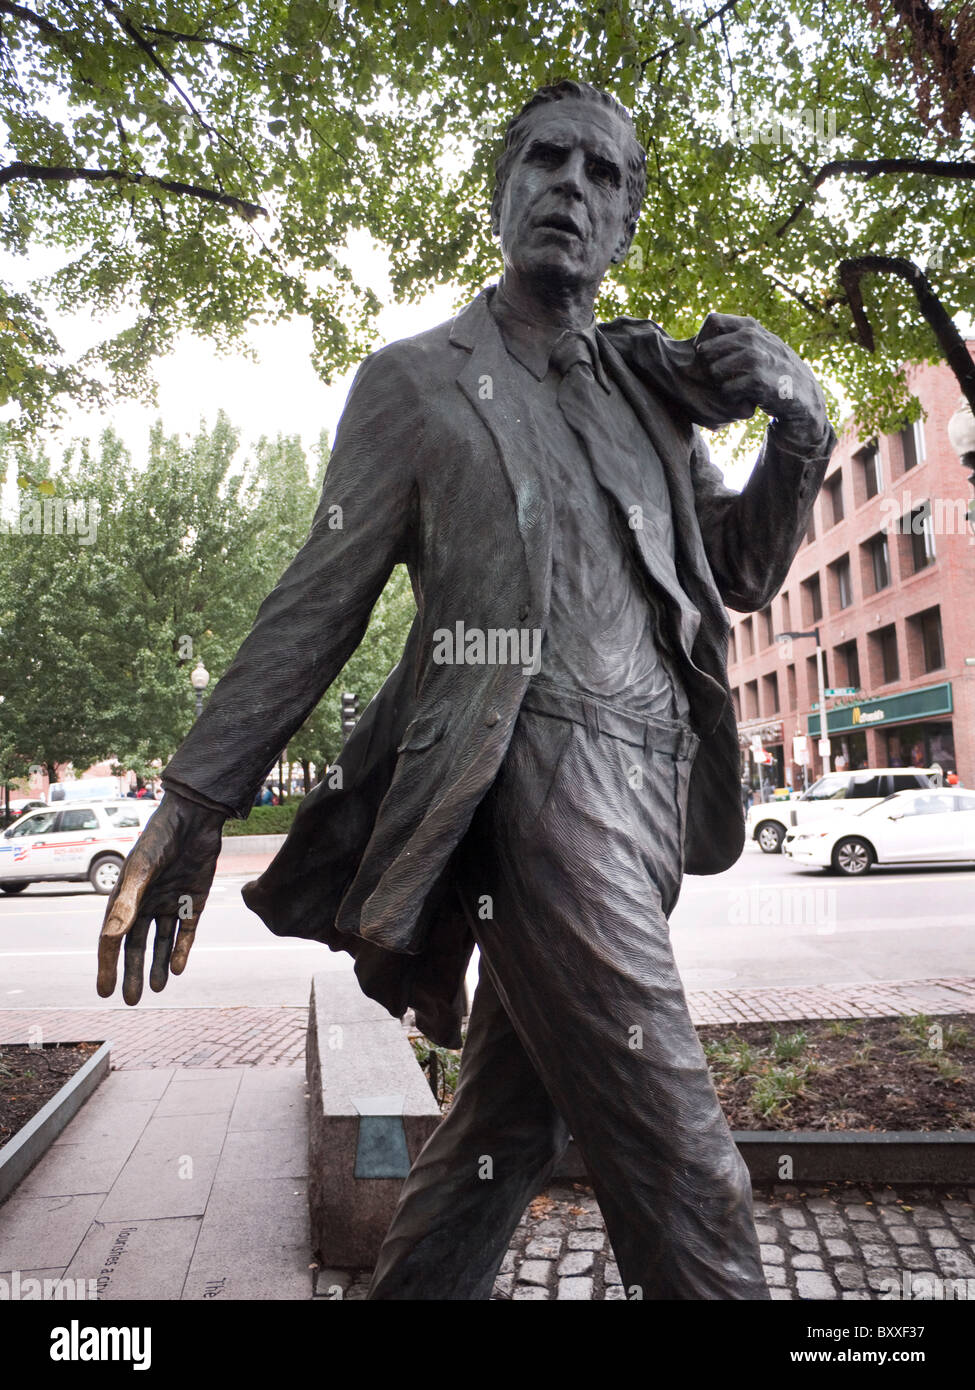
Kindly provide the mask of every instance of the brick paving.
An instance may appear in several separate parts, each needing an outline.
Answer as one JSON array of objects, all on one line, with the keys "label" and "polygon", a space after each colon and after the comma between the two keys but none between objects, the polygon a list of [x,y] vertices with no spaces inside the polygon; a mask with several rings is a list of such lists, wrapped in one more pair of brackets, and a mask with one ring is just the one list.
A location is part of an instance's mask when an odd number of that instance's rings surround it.
[{"label": "brick paving", "polygon": [[65,1009],[49,1008],[0,1010],[0,1042],[112,1040],[112,1069],[164,1067],[303,1067],[308,1011],[305,1007],[261,1007],[241,1006],[221,1008],[141,1008]]},{"label": "brick paving", "polygon": [[848,1018],[971,1012],[975,1007],[975,979],[968,977],[842,984],[810,987],[720,989],[688,992],[687,998],[693,1022],[700,1025],[764,1021],[795,1021],[825,1018]]},{"label": "brick paving", "polygon": [[[180,1065],[185,1067],[284,1066],[302,1064],[308,1009],[298,1006],[243,1006],[188,1009],[141,1007],[132,1010],[122,1007],[89,1009],[69,1008],[0,1009],[0,1042],[25,1042],[38,1038],[33,1030],[40,1028],[45,1041],[113,1040],[113,1067],[122,1068]],[[761,1021],[975,1012],[975,981],[966,977],[798,988],[691,991],[687,996],[692,1017],[698,1025]]]}]

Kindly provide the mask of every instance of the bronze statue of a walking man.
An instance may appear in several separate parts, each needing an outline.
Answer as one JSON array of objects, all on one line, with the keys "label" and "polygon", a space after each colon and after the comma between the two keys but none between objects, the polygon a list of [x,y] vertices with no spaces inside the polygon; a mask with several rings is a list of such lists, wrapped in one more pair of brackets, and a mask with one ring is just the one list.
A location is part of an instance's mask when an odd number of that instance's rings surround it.
[{"label": "bronze statue of a walking man", "polygon": [[[695,339],[678,343],[650,321],[594,322],[593,303],[605,271],[628,253],[645,189],[645,157],[628,114],[610,95],[571,80],[540,90],[508,126],[491,210],[504,261],[503,277],[448,323],[368,357],[352,385],[309,539],[260,609],[254,628],[164,775],[166,798],[128,860],[102,929],[99,992],[111,995],[125,938],[124,999],[139,1001],[149,929],[155,922],[150,987],[183,970],[214,871],[223,819],[248,814],[256,788],[362,638],[372,607],[397,561],[409,567],[418,612],[402,658],[348,740],[340,768],[305,797],[285,846],[243,897],[275,933],[317,939],[352,953],[361,987],[397,1015],[410,1008],[433,1040],[459,1046],[466,966],[476,941],[482,963],[453,1108],[412,1166],[369,1292],[372,1299],[487,1299],[516,1222],[573,1135],[587,1163],[629,1298],[754,1299],[767,1297],[753,1222],[749,1178],[719,1107],[674,962],[667,925],[685,872],[720,873],[743,848],[738,739],[726,675],[727,611],[762,609],[777,591],[798,548],[835,442],[817,382],[791,350],[750,318],[711,313]],[[750,416],[758,407],[771,417],[760,459],[741,494],[725,488],[698,431]]]}]

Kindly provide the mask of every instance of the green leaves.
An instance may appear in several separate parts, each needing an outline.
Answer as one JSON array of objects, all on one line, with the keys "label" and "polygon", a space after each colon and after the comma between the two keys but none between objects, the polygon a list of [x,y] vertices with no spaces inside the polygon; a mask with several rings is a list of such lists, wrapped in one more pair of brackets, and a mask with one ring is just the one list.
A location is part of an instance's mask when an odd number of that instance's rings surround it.
[{"label": "green leaves", "polygon": [[[74,178],[0,180],[0,245],[19,255],[40,244],[64,248],[67,265],[49,281],[24,288],[16,322],[25,337],[0,331],[0,405],[14,403],[21,437],[36,435],[68,397],[109,402],[113,394],[152,395],[152,362],[183,329],[223,343],[239,337],[249,319],[302,311],[314,317],[316,366],[328,378],[353,365],[371,345],[378,303],[348,277],[316,274],[360,226],[389,249],[394,290],[406,299],[442,283],[457,283],[459,299],[497,275],[501,263],[485,219],[498,140],[470,134],[502,123],[543,83],[571,73],[605,85],[631,107],[648,153],[649,196],[637,240],[646,252],[642,270],[624,269],[603,296],[606,305],[655,318],[674,333],[692,332],[713,305],[751,313],[829,373],[878,429],[902,360],[936,351],[914,308],[896,292],[878,291],[869,302],[878,348],[871,358],[859,344],[835,269],[840,260],[870,251],[913,257],[942,249],[934,286],[952,314],[971,308],[973,267],[970,183],[941,179],[841,174],[813,187],[822,166],[835,159],[925,156],[958,161],[974,157],[971,121],[953,139],[928,115],[917,75],[906,60],[893,72],[866,8],[856,0],[727,7],[703,0],[667,6],[643,0],[569,11],[560,0],[489,0],[476,4],[378,0],[370,4],[272,0],[216,8],[143,2],[125,11],[152,45],[155,60],[99,6],[48,0],[43,14],[66,38],[53,38],[17,16],[4,15],[5,62],[0,63],[0,137],[10,164],[123,171],[155,182],[91,184]],[[65,362],[44,317],[48,298],[63,312],[141,305],[147,309],[80,363]],[[196,35],[201,43],[154,35],[152,27]],[[273,219],[253,215],[244,204],[272,205]],[[228,195],[236,205],[207,202],[206,194]]]}]

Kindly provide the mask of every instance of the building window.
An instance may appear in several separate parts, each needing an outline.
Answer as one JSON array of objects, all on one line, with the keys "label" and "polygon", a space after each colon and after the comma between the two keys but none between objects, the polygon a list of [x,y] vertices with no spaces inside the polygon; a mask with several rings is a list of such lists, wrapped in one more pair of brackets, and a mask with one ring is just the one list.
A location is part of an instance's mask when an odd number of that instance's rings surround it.
[{"label": "building window", "polygon": [[757,680],[746,682],[745,689],[745,715],[746,719],[751,719],[758,718],[759,714],[758,689],[758,684]]},{"label": "building window", "polygon": [[934,529],[931,505],[929,500],[912,511],[904,521],[903,526],[909,530],[913,572],[916,573],[933,563],[935,559]]},{"label": "building window", "polygon": [[729,634],[729,665],[737,664],[738,659],[737,650],[737,637],[735,627],[731,627]]},{"label": "building window", "polygon": [[788,709],[793,710],[797,708],[797,690],[796,669],[794,664],[790,664],[786,669]]},{"label": "building window", "polygon": [[781,594],[781,604],[782,626],[782,630],[790,630],[792,626],[790,596],[786,593]]},{"label": "building window", "polygon": [[884,484],[879,447],[876,440],[872,440],[861,449],[855,456],[859,472],[864,501],[874,497],[883,490]]},{"label": "building window", "polygon": [[822,619],[823,612],[820,580],[818,574],[812,576],[801,584],[803,599],[804,616],[803,621],[807,623],[815,623]]},{"label": "building window", "polygon": [[925,461],[926,451],[923,420],[918,420],[905,426],[900,432],[900,437],[902,448],[904,471],[908,471]]},{"label": "building window", "polygon": [[[819,694],[817,657],[811,655],[807,660],[807,687],[809,694],[809,705],[818,704]],[[828,688],[830,684],[828,656],[824,651],[823,658],[823,680],[824,688]]]},{"label": "building window", "polygon": [[891,581],[890,561],[888,540],[885,534],[880,533],[867,543],[870,557],[874,592],[878,592],[890,585]]},{"label": "building window", "polygon": [[857,644],[854,639],[835,648],[839,667],[844,673],[844,684],[855,689],[861,689],[861,680]]},{"label": "building window", "polygon": [[764,646],[770,646],[774,639],[774,628],[772,616],[771,605],[760,611],[764,626],[763,630],[764,634]]},{"label": "building window", "polygon": [[746,660],[754,655],[755,651],[754,638],[754,632],[752,618],[748,616],[741,625],[742,643],[742,659]]},{"label": "building window", "polygon": [[838,472],[824,483],[823,491],[825,514],[824,518],[827,527],[838,524],[844,519],[844,508],[842,488],[842,473]]},{"label": "building window", "polygon": [[739,689],[736,687],[731,691],[735,715],[736,722],[741,722],[741,699]]},{"label": "building window", "polygon": [[877,668],[875,674],[879,679],[878,683],[887,684],[897,681],[900,675],[898,649],[895,625],[891,624],[869,635],[875,651]]},{"label": "building window", "polygon": [[779,699],[778,678],[776,672],[763,676],[763,699],[764,705],[763,714],[767,716],[779,712]]},{"label": "building window", "polygon": [[816,538],[816,531],[814,510],[811,509],[804,544],[812,543]]},{"label": "building window", "polygon": [[838,611],[850,606],[853,602],[850,558],[847,554],[829,566],[831,586],[831,600]]},{"label": "building window", "polygon": [[935,606],[919,614],[915,615],[908,620],[913,631],[911,635],[916,638],[920,656],[921,674],[926,674],[943,668],[945,664],[942,627],[939,607]]}]

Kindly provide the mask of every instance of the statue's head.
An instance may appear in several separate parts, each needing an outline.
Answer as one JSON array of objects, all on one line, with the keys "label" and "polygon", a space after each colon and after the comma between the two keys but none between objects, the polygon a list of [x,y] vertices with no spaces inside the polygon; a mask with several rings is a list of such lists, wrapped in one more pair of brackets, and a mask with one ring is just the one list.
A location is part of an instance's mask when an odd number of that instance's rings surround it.
[{"label": "statue's head", "polygon": [[505,263],[528,275],[598,284],[610,263],[624,259],[636,228],[646,186],[646,153],[638,141],[630,114],[611,95],[581,81],[566,80],[540,89],[506,127],[504,148],[496,164],[496,184],[491,208],[492,228],[499,237]]}]

